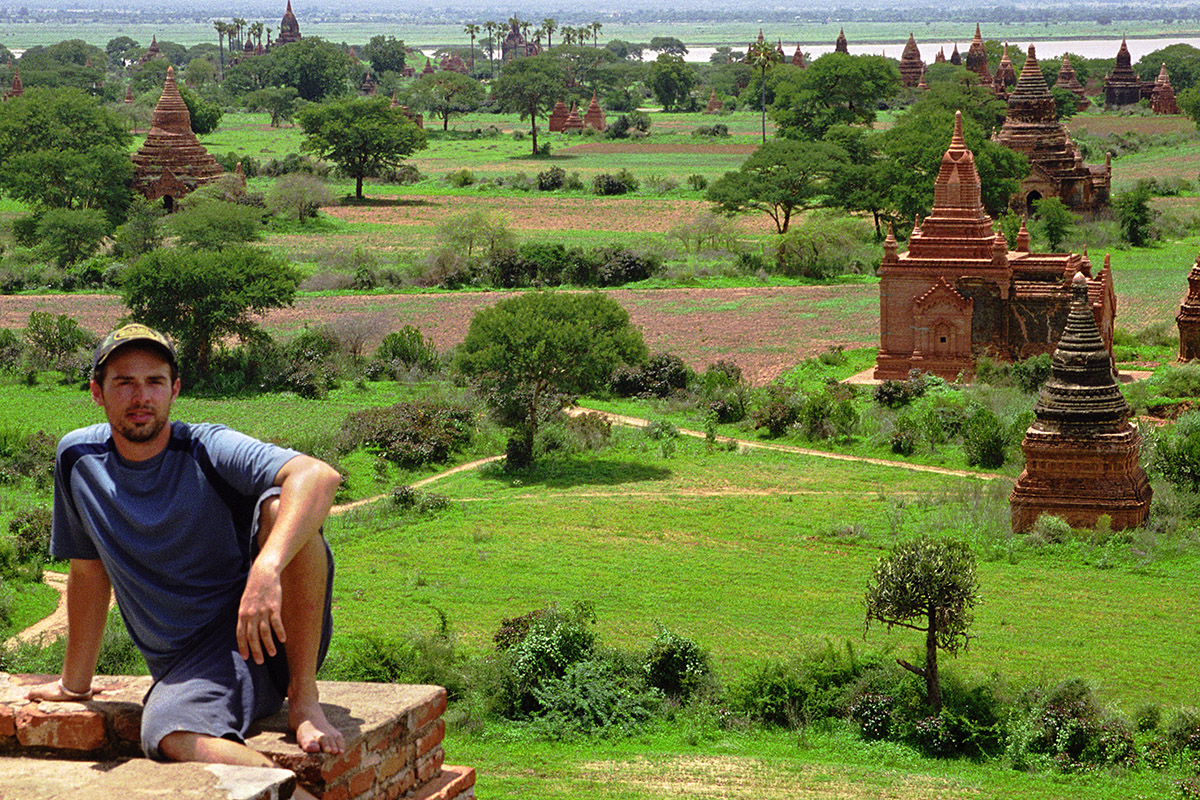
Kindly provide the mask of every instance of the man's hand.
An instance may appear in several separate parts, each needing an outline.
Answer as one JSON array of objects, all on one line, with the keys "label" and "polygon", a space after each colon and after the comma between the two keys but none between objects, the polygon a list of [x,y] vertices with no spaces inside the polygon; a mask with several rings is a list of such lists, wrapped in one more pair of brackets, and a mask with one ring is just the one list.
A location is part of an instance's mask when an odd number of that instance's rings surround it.
[{"label": "man's hand", "polygon": [[89,686],[86,691],[73,691],[65,687],[60,679],[53,682],[37,685],[30,688],[26,694],[26,698],[33,701],[68,702],[82,702],[90,699],[97,694],[101,693],[103,689]]},{"label": "man's hand", "polygon": [[239,608],[236,634],[239,652],[243,659],[252,658],[258,664],[264,663],[265,657],[276,655],[275,637],[281,642],[287,641],[281,614],[282,593],[279,575],[263,567],[256,561],[250,570]]}]

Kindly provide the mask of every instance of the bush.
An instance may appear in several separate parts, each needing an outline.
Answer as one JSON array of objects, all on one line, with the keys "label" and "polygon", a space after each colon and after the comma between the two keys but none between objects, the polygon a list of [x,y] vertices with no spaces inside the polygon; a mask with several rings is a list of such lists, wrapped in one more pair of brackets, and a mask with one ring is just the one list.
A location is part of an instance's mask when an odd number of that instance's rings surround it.
[{"label": "bush", "polygon": [[469,444],[474,433],[475,415],[470,408],[427,401],[399,403],[389,408],[374,408],[350,414],[343,423],[340,438],[340,450],[347,453],[359,445],[377,449],[384,458],[404,468],[414,468],[426,464],[444,462],[454,452]]},{"label": "bush", "polygon": [[710,126],[699,126],[693,132],[692,136],[713,138],[718,137],[726,137],[730,136],[728,126],[722,123],[717,123]]},{"label": "bush", "polygon": [[301,221],[317,217],[321,207],[333,204],[335,200],[333,193],[319,177],[308,173],[297,172],[281,176],[274,181],[266,199],[267,207],[271,212]]},{"label": "bush", "polygon": [[530,727],[537,734],[554,739],[562,739],[574,734],[629,735],[641,729],[660,704],[657,696],[639,687],[631,687],[627,676],[622,675],[610,662],[602,660],[584,660],[566,665],[561,676],[546,677],[531,689],[539,714]]},{"label": "bush", "polygon": [[1026,393],[1036,393],[1051,376],[1052,364],[1052,356],[1044,353],[1025,360],[1014,363],[1012,369],[1013,379],[1019,389]]},{"label": "bush", "polygon": [[594,176],[592,183],[593,193],[605,196],[618,195],[635,192],[640,188],[640,184],[630,171],[625,168],[614,174],[602,173]]},{"label": "bush", "polygon": [[690,188],[697,191],[703,191],[708,188],[709,182],[708,180],[704,175],[696,174],[691,174],[686,177],[685,181]]},{"label": "bush", "polygon": [[927,382],[923,374],[913,370],[908,379],[902,381],[893,379],[884,380],[877,385],[873,393],[873,398],[876,403],[891,408],[898,408],[909,404],[914,400],[923,396],[927,388]]},{"label": "bush", "polygon": [[457,188],[461,188],[475,184],[475,178],[471,170],[466,168],[462,168],[451,172],[445,176],[445,181],[450,185]]},{"label": "bush", "polygon": [[562,188],[566,179],[566,172],[561,167],[553,166],[546,170],[538,173],[537,178],[538,189],[541,191],[554,191]]},{"label": "bush", "polygon": [[685,702],[711,681],[711,667],[708,654],[693,640],[671,632],[660,624],[656,636],[643,660],[643,666],[647,683],[670,697]]},{"label": "bush", "polygon": [[1156,431],[1153,437],[1154,444],[1151,457],[1151,469],[1160,475],[1179,491],[1200,491],[1200,412],[1188,412],[1180,417],[1173,426],[1163,428]]},{"label": "bush", "polygon": [[81,354],[94,348],[97,342],[94,336],[80,327],[76,321],[64,314],[55,316],[46,312],[32,311],[29,316],[25,332],[25,337],[32,366],[37,369],[53,368],[61,372],[65,380],[74,380],[77,376]]},{"label": "bush", "polygon": [[656,254],[642,253],[620,246],[610,246],[593,251],[591,261],[596,265],[594,282],[600,286],[616,286],[648,279],[661,268],[662,261]]},{"label": "bush", "polygon": [[428,373],[437,371],[440,367],[440,358],[432,342],[424,337],[416,327],[407,324],[401,329],[385,336],[375,352],[374,360],[389,367],[392,371],[394,378],[396,369],[417,370]]},{"label": "bush", "polygon": [[781,436],[798,421],[802,399],[798,398],[794,390],[780,383],[774,383],[762,388],[757,395],[750,415],[756,430],[766,428],[772,439]]},{"label": "bush", "polygon": [[538,610],[514,619],[504,619],[494,638],[500,651],[504,656],[496,699],[499,713],[509,718],[526,717],[540,710],[546,695],[538,696],[537,690],[542,689],[544,682],[565,676],[570,665],[590,660],[596,654],[596,636],[591,626],[596,622],[591,606],[580,604],[565,612],[555,606]]},{"label": "bush", "polygon": [[20,339],[15,332],[9,329],[0,329],[0,373],[14,373],[21,362],[22,350]]},{"label": "bush", "polygon": [[1008,438],[1008,433],[996,414],[989,409],[978,405],[968,408],[962,429],[963,447],[968,465],[977,465],[987,469],[997,468],[1003,465],[1006,457],[1005,450]]},{"label": "bush", "polygon": [[610,386],[617,395],[627,397],[664,397],[679,389],[686,388],[690,372],[680,357],[667,353],[660,353],[651,357],[646,365],[641,367],[619,367],[610,379]]},{"label": "bush", "polygon": [[74,264],[94,254],[98,249],[102,239],[110,232],[110,225],[103,212],[93,209],[52,208],[44,211],[37,224],[36,235],[42,249],[61,268]]},{"label": "bush", "polygon": [[1091,767],[1113,766],[1128,768],[1134,765],[1136,758],[1131,726],[1124,720],[1101,710],[1089,686],[1081,680],[1071,679],[1058,684],[1042,697],[1029,696],[1011,724],[1006,750],[1014,767],[1018,769],[1046,767],[1065,772],[1079,771]]},{"label": "bush", "polygon": [[410,486],[403,486],[395,488],[391,493],[393,504],[400,509],[418,514],[430,514],[444,510],[450,506],[450,500],[447,496],[436,493],[419,491]]},{"label": "bush", "polygon": [[40,562],[48,560],[50,556],[51,513],[48,508],[38,507],[17,511],[9,521],[8,529],[14,543],[17,559],[23,562],[35,561]]},{"label": "bush", "polygon": [[862,218],[824,212],[812,212],[792,225],[786,234],[779,237],[776,247],[774,271],[780,275],[818,279],[826,279],[843,273],[864,274],[873,271],[877,258],[873,227]]}]

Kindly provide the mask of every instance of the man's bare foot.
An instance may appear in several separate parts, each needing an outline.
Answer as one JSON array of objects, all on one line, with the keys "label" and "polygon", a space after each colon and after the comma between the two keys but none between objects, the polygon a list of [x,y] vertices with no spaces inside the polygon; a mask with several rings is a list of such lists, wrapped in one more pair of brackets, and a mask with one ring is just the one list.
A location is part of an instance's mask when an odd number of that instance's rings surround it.
[{"label": "man's bare foot", "polygon": [[310,704],[289,705],[289,725],[295,733],[298,744],[303,751],[311,753],[322,752],[335,755],[343,752],[345,748],[344,735],[329,722],[319,704],[315,702]]}]

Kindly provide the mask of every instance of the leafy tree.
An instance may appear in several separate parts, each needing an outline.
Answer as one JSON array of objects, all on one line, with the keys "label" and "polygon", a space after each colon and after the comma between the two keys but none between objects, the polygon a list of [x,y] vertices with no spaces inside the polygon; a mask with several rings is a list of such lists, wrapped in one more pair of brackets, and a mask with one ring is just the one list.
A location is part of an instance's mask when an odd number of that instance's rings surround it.
[{"label": "leafy tree", "polygon": [[0,191],[15,199],[43,208],[95,208],[105,213],[111,226],[119,223],[130,200],[129,182],[134,171],[129,157],[130,137],[119,117],[79,90],[34,88],[0,105]]},{"label": "leafy tree", "polygon": [[215,344],[227,336],[249,337],[258,329],[251,317],[292,304],[299,278],[297,271],[283,259],[258,248],[238,247],[219,250],[159,249],[146,254],[129,269],[122,282],[122,295],[133,319],[168,333],[178,341],[182,365],[202,376],[207,373],[210,354]]},{"label": "leafy tree", "polygon": [[135,51],[140,50],[140,46],[137,41],[128,36],[119,36],[109,40],[104,49],[107,56],[114,62],[121,64],[131,59],[131,54]]},{"label": "leafy tree", "polygon": [[655,36],[649,42],[648,49],[664,54],[679,56],[687,55],[688,50],[682,41],[675,37],[665,36]]},{"label": "leafy tree", "polygon": [[321,206],[334,204],[334,195],[323,181],[315,175],[294,171],[276,179],[267,195],[266,201],[269,209],[275,213],[293,217],[302,222],[306,219],[317,217]]},{"label": "leafy tree", "polygon": [[138,256],[160,246],[163,240],[161,219],[165,212],[161,203],[149,200],[138,194],[129,208],[125,222],[115,230],[116,250],[119,255],[129,258]]},{"label": "leafy tree", "polygon": [[209,58],[197,57],[188,61],[185,73],[185,84],[199,89],[214,81],[217,76],[217,67]]},{"label": "leafy tree", "polygon": [[627,312],[612,299],[599,293],[579,294],[532,292],[502,301],[476,313],[455,359],[455,370],[474,381],[486,395],[490,404],[522,435],[523,452],[531,459],[540,416],[548,409],[561,408],[563,396],[588,392],[603,387],[615,367],[644,363],[648,355],[640,331],[630,323]]},{"label": "leafy tree", "polygon": [[530,57],[513,59],[505,65],[500,76],[492,87],[492,99],[502,110],[519,114],[522,120],[529,119],[531,123],[532,154],[537,156],[537,118],[550,112],[565,87],[565,73],[559,61],[550,54],[540,54]]},{"label": "leafy tree", "polygon": [[64,314],[56,316],[46,312],[35,311],[30,313],[24,335],[32,363],[37,368],[53,368],[62,372],[64,380],[72,380],[73,355],[81,349],[90,349],[95,346],[97,340],[73,319]]},{"label": "leafy tree", "polygon": [[443,122],[443,130],[448,130],[448,122],[451,115],[474,110],[482,104],[485,98],[485,92],[482,84],[470,77],[456,72],[443,70],[428,75],[424,75],[415,81],[409,95],[409,104],[441,118]]},{"label": "leafy tree", "polygon": [[1194,87],[1180,92],[1176,95],[1177,104],[1183,113],[1185,114],[1200,126],[1200,87]]},{"label": "leafy tree", "polygon": [[296,111],[298,95],[295,89],[291,87],[272,87],[252,92],[246,96],[245,101],[247,108],[267,112],[271,117],[270,127],[278,127],[285,123],[291,123]]},{"label": "leafy tree", "polygon": [[179,244],[204,249],[219,250],[257,240],[262,226],[262,209],[206,196],[188,198],[178,212],[171,215],[166,223],[167,230],[178,238]]},{"label": "leafy tree", "polygon": [[37,223],[37,237],[43,250],[61,267],[72,265],[94,254],[99,248],[101,241],[111,228],[103,213],[95,209],[78,209],[57,208],[46,210]]},{"label": "leafy tree", "polygon": [[1134,65],[1134,69],[1143,81],[1152,81],[1156,79],[1165,62],[1174,89],[1178,92],[1200,84],[1200,49],[1188,44],[1176,43],[1147,54]]},{"label": "leafy tree", "polygon": [[1055,104],[1057,118],[1060,120],[1066,120],[1078,113],[1079,107],[1079,97],[1073,92],[1069,90],[1061,88],[1051,88],[1050,92]]},{"label": "leafy tree", "polygon": [[356,198],[363,199],[363,178],[379,174],[381,170],[397,166],[411,153],[426,146],[425,133],[397,108],[391,108],[387,98],[348,98],[307,106],[299,112],[299,122],[305,133],[303,148],[321,158],[336,162],[343,172],[356,179]]},{"label": "leafy tree", "polygon": [[1122,237],[1134,247],[1144,247],[1151,239],[1151,225],[1155,216],[1149,206],[1151,194],[1149,186],[1140,181],[1133,189],[1116,196],[1111,202],[1122,232]]},{"label": "leafy tree", "polygon": [[706,197],[723,213],[732,214],[748,211],[763,211],[773,218],[778,234],[786,233],[793,213],[819,205],[828,193],[828,180],[847,160],[846,152],[836,145],[825,142],[805,142],[790,140],[771,140],[760,146],[736,172],[728,172],[709,187]]},{"label": "leafy tree", "polygon": [[46,46],[34,46],[25,51],[18,63],[23,80],[27,86],[51,88],[75,88],[85,92],[95,92],[95,87],[104,81],[109,61],[105,51],[77,38]]},{"label": "leafy tree", "polygon": [[665,111],[678,110],[687,99],[697,82],[695,71],[683,59],[681,55],[664,52],[657,57],[650,70],[649,86],[663,107]]},{"label": "leafy tree", "polygon": [[191,131],[198,135],[204,135],[216,131],[223,113],[219,104],[207,102],[189,89],[180,87],[179,91],[182,98],[189,111]]},{"label": "leafy tree", "polygon": [[402,73],[405,67],[407,49],[404,41],[390,36],[376,35],[362,48],[361,55],[370,62],[372,70],[377,74],[385,72],[393,72]]},{"label": "leafy tree", "polygon": [[342,48],[319,38],[306,36],[301,40],[274,47],[263,55],[245,59],[230,68],[223,87],[237,98],[256,90],[271,87],[292,87],[300,98],[312,102],[319,102],[329,95],[338,95],[346,89],[350,70],[349,56]]},{"label": "leafy tree", "polygon": [[881,56],[854,56],[835,52],[824,55],[812,62],[806,70],[792,72],[793,79],[776,86],[776,97],[771,113],[781,135],[793,138],[820,139],[834,124],[871,124],[874,120],[878,102],[897,93],[901,86],[899,72],[894,62]]},{"label": "leafy tree", "polygon": [[1057,197],[1043,198],[1036,205],[1036,217],[1040,222],[1051,252],[1057,252],[1061,244],[1068,234],[1078,218],[1070,212],[1066,205]]},{"label": "leafy tree", "polygon": [[866,594],[866,625],[878,620],[890,628],[898,626],[926,632],[925,667],[917,667],[901,659],[896,660],[902,667],[925,679],[928,705],[933,714],[939,713],[942,705],[937,659],[939,648],[954,655],[969,642],[968,630],[973,619],[972,609],[980,599],[976,575],[976,561],[968,545],[961,541],[923,537],[898,543],[889,554],[879,560],[868,583]]}]

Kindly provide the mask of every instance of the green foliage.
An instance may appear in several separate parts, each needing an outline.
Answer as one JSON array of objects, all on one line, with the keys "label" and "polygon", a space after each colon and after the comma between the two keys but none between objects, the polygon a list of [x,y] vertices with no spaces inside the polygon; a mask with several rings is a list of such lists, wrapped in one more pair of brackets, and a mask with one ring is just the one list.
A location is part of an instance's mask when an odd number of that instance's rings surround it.
[{"label": "green foliage", "polygon": [[422,335],[419,329],[409,324],[397,331],[390,333],[384,337],[374,355],[376,361],[410,370],[419,370],[425,372],[435,372],[440,366],[440,358],[433,343]]},{"label": "green foliage", "polygon": [[822,203],[828,191],[827,181],[847,159],[847,154],[840,147],[824,142],[805,142],[789,140],[772,140],[761,145],[736,172],[728,172],[708,188],[706,196],[722,213],[731,214],[748,211],[761,211],[771,216],[779,234],[787,233],[792,214]]},{"label": "green foliage", "polygon": [[1057,117],[1060,121],[1068,119],[1078,113],[1079,107],[1079,96],[1070,90],[1056,87],[1051,87],[1050,92],[1055,105]]},{"label": "green foliage", "polygon": [[408,104],[415,108],[423,110],[442,120],[444,130],[448,130],[448,123],[451,116],[475,110],[484,102],[486,94],[482,84],[470,77],[453,71],[441,70],[418,78],[408,92]]},{"label": "green foliage", "polygon": [[455,370],[475,382],[491,405],[523,430],[530,451],[538,423],[540,403],[552,395],[570,395],[599,389],[618,365],[641,363],[647,356],[640,332],[630,324],[627,312],[609,297],[595,293],[582,295],[535,292],[508,299],[477,312],[455,359]]},{"label": "green foliage", "polygon": [[1194,492],[1200,491],[1200,412],[1190,412],[1181,416],[1174,425],[1158,429],[1153,436],[1153,447],[1150,467],[1178,490]]},{"label": "green foliage", "polygon": [[869,273],[877,266],[878,252],[869,223],[857,217],[846,215],[835,210],[822,209],[805,216],[776,241],[774,273],[791,277],[826,279],[845,273],[856,274]]},{"label": "green foliage", "polygon": [[178,239],[179,244],[206,250],[221,250],[240,246],[259,239],[262,226],[262,210],[253,206],[240,204],[211,197],[201,197],[184,203],[182,208],[168,217],[164,224],[167,231]]},{"label": "green foliage", "polygon": [[680,106],[689,96],[697,81],[693,68],[683,60],[682,55],[662,51],[651,65],[648,84],[665,111],[681,110]]},{"label": "green foliage", "polygon": [[214,344],[227,336],[250,337],[257,328],[250,316],[291,304],[299,279],[298,273],[283,260],[260,249],[231,247],[223,250],[157,250],[145,255],[127,271],[121,288],[124,301],[134,319],[171,335],[179,345],[181,369],[203,376],[208,372],[208,363]]},{"label": "green foliage", "polygon": [[1008,443],[1008,432],[995,412],[981,405],[973,405],[968,411],[962,429],[963,445],[968,465],[992,469],[1002,466],[1006,458],[1005,449]]},{"label": "green foliage", "polygon": [[266,199],[268,209],[277,214],[294,218],[302,222],[307,219],[313,219],[317,217],[322,206],[332,205],[335,201],[333,193],[321,178],[301,171],[282,175],[274,181]]},{"label": "green foliage", "polygon": [[37,236],[42,248],[61,269],[92,256],[99,248],[101,241],[111,229],[110,223],[101,211],[94,209],[72,208],[50,208],[42,214],[37,225]]},{"label": "green foliage", "polygon": [[668,353],[660,353],[652,356],[645,365],[634,365],[618,367],[612,374],[608,382],[613,392],[619,396],[630,397],[665,397],[687,387],[691,373],[684,362],[678,356]]},{"label": "green foliage", "polygon": [[96,209],[104,213],[111,227],[119,223],[130,200],[129,183],[134,171],[129,156],[130,137],[120,119],[81,91],[70,89],[56,90],[34,88],[0,105],[0,191],[17,200],[46,208]]},{"label": "green foliage", "polygon": [[685,702],[712,682],[712,670],[708,653],[693,640],[675,633],[659,624],[656,636],[644,658],[643,665],[647,683],[667,696]]},{"label": "green foliage", "polygon": [[1064,239],[1069,235],[1074,224],[1078,221],[1078,217],[1070,212],[1066,206],[1058,197],[1043,198],[1036,206],[1036,217],[1040,222],[1051,252],[1057,252]]},{"label": "green foliage", "polygon": [[550,112],[566,85],[566,76],[561,63],[550,53],[530,57],[513,59],[506,64],[500,76],[492,86],[491,99],[497,106],[505,111],[519,114],[522,120],[529,119],[531,124],[532,154],[536,157],[539,152],[537,140],[537,118]]},{"label": "green foliage", "polygon": [[8,530],[14,544],[17,558],[21,562],[35,561],[40,562],[48,560],[50,556],[51,513],[49,508],[42,507],[20,509],[9,519]]},{"label": "green foliage", "polygon": [[1127,721],[1101,709],[1089,685],[1080,680],[1072,679],[1058,684],[1044,694],[1032,693],[1023,698],[1015,718],[1011,721],[1007,745],[1007,754],[1015,769],[1046,768],[1064,772],[1075,772],[1096,767],[1133,767],[1137,756],[1132,727]]},{"label": "green foliage", "polygon": [[1162,65],[1166,65],[1173,88],[1178,92],[1195,87],[1200,81],[1200,50],[1193,45],[1182,43],[1176,43],[1147,54],[1138,60],[1134,67],[1141,80],[1153,82],[1157,79]]},{"label": "green foliage", "polygon": [[597,643],[593,628],[596,618],[591,606],[580,603],[567,611],[554,606],[538,610],[514,619],[505,619],[494,637],[503,664],[494,700],[497,713],[510,718],[526,717],[539,711],[546,695],[539,696],[537,692],[547,680],[561,679],[572,665],[591,660],[596,655]]},{"label": "green foliage", "polygon": [[1154,216],[1148,204],[1151,194],[1149,187],[1143,183],[1139,183],[1133,188],[1113,198],[1112,206],[1121,228],[1122,238],[1134,247],[1145,247],[1151,239],[1151,226]]},{"label": "green foliage", "polygon": [[298,94],[296,89],[292,87],[269,87],[246,94],[244,102],[248,110],[262,110],[271,116],[270,126],[279,127],[285,123],[290,124],[295,114],[297,106]]},{"label": "green foliage", "polygon": [[616,174],[600,173],[593,177],[592,184],[592,190],[595,194],[604,196],[619,195],[637,191],[640,184],[630,171],[623,169]]},{"label": "green foliage", "polygon": [[882,381],[873,391],[873,398],[875,402],[889,408],[898,408],[909,404],[914,400],[923,396],[927,388],[927,380],[924,374],[914,370],[907,379],[902,381],[891,379]]},{"label": "green foliage", "polygon": [[769,112],[782,136],[819,140],[833,125],[870,123],[874,121],[876,109],[879,101],[896,93],[900,87],[900,78],[896,63],[881,56],[852,56],[836,52],[826,54],[815,60],[804,70],[791,71],[788,79],[777,83],[775,100]]},{"label": "green foliage", "polygon": [[1044,353],[1013,364],[1012,371],[1014,382],[1021,391],[1028,393],[1037,393],[1043,384],[1050,378],[1052,369],[1052,358],[1050,354]]},{"label": "green foliage", "polygon": [[387,72],[403,73],[405,67],[407,49],[403,40],[391,36],[377,35],[372,37],[362,49],[360,55],[370,62],[372,71],[378,75]]},{"label": "green foliage", "polygon": [[189,112],[191,129],[196,135],[206,135],[216,130],[223,115],[223,110],[219,104],[207,101],[189,89],[181,86],[179,92]]},{"label": "green foliage", "polygon": [[888,555],[878,561],[869,580],[866,595],[866,623],[883,622],[890,629],[897,625],[926,633],[926,661],[923,669],[904,663],[905,668],[926,679],[928,705],[935,714],[941,711],[942,702],[937,663],[937,650],[941,649],[953,654],[966,645],[968,638],[967,632],[973,620],[972,609],[979,600],[975,558],[968,546],[962,541],[921,536],[897,544]]},{"label": "green foliage", "polygon": [[469,407],[435,402],[409,402],[405,401],[387,408],[374,408],[352,413],[343,421],[339,448],[346,453],[362,445],[376,451],[384,458],[406,469],[443,462],[470,443],[475,429],[475,414]]},{"label": "green foliage", "polygon": [[659,699],[656,694],[636,685],[631,686],[627,677],[610,660],[585,660],[569,664],[560,676],[546,676],[531,690],[538,708],[536,717],[531,724],[531,730],[545,738],[563,739],[575,734],[596,734],[610,736],[628,736],[641,730],[658,709]]},{"label": "green foliage", "polygon": [[163,233],[161,220],[165,212],[161,203],[149,200],[139,194],[134,199],[128,210],[125,222],[115,230],[116,250],[118,254],[127,258],[135,258],[160,246],[163,240]]},{"label": "green foliage", "polygon": [[305,135],[303,148],[321,158],[331,160],[347,175],[356,180],[356,198],[363,199],[363,179],[377,174],[382,170],[396,167],[411,153],[426,146],[426,134],[397,108],[392,108],[387,98],[349,98],[308,105],[299,112],[298,119]]},{"label": "green foliage", "polygon": [[803,400],[792,388],[781,383],[777,382],[761,388],[755,394],[751,418],[756,430],[766,428],[772,439],[781,436],[798,421]]},{"label": "green foliage", "polygon": [[55,316],[46,312],[35,311],[30,313],[25,331],[25,339],[31,364],[38,369],[52,368],[61,372],[65,381],[73,380],[78,377],[78,369],[82,361],[90,361],[84,352],[94,348],[97,340],[93,335],[81,328],[74,319],[64,314]]}]

